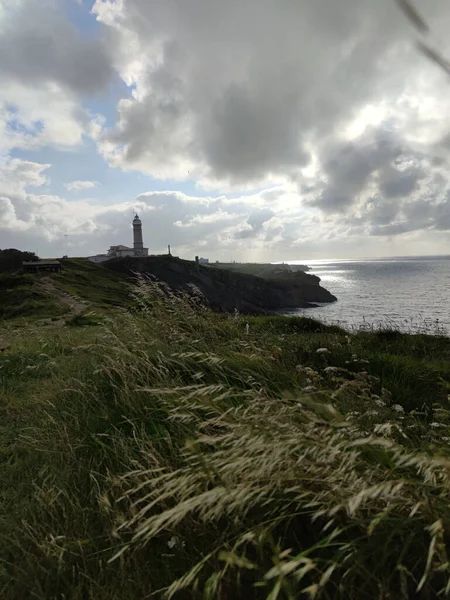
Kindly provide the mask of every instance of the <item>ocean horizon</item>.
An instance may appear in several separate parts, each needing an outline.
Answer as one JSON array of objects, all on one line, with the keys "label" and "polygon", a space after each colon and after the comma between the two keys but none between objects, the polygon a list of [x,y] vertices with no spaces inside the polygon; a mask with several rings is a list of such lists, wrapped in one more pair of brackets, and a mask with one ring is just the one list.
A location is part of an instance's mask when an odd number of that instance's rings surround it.
[{"label": "ocean horizon", "polygon": [[350,330],[367,329],[393,328],[406,332],[441,334],[448,334],[450,330],[450,255],[434,255],[432,256],[415,256],[368,258],[297,260],[285,261],[289,264],[302,264],[310,267],[309,273],[320,277],[322,285],[338,298],[337,302],[308,309],[300,309],[289,312],[316,318],[327,323],[338,324]]}]

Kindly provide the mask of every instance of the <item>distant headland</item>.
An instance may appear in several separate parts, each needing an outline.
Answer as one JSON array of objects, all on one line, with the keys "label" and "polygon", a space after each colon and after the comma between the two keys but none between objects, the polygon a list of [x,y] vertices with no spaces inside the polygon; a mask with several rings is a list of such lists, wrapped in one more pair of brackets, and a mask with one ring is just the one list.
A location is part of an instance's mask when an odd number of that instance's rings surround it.
[{"label": "distant headland", "polygon": [[235,264],[231,265],[226,264],[203,265],[196,261],[189,261],[168,255],[144,257],[127,257],[108,261],[104,266],[112,270],[123,273],[138,273],[145,274],[154,280],[164,282],[174,291],[191,294],[193,289],[203,298],[205,304],[217,311],[228,312],[235,310],[245,313],[258,314],[286,309],[305,308],[314,306],[318,303],[336,302],[336,297],[320,285],[320,278],[298,270],[280,269],[280,265]]},{"label": "distant headland", "polygon": [[[132,275],[141,274],[154,281],[162,283],[174,292],[198,296],[205,305],[219,312],[230,312],[237,311],[249,314],[262,314],[271,312],[301,308],[316,307],[318,303],[328,303],[336,301],[336,297],[320,285],[320,278],[306,273],[309,268],[305,265],[298,265],[259,263],[210,263],[208,259],[196,257],[193,261],[172,256],[170,246],[166,255],[149,255],[148,248],[144,247],[141,218],[136,213],[132,222],[133,232],[133,247],[120,244],[111,246],[106,254],[98,254],[84,259],[87,271],[87,264],[94,263],[91,267],[119,273],[132,283]],[[69,266],[67,255],[60,259],[40,259],[36,256],[11,250],[9,254],[5,254],[11,264],[17,265],[22,254],[22,270],[30,274],[51,273],[59,273]],[[83,260],[77,266],[83,270]]]}]

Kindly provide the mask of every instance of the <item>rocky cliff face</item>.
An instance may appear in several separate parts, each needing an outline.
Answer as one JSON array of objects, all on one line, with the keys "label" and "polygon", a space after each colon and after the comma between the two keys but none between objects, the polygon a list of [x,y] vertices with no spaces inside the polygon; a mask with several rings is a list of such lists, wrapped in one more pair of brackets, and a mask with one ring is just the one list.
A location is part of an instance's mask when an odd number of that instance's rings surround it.
[{"label": "rocky cliff face", "polygon": [[148,274],[157,280],[165,282],[171,289],[181,292],[192,293],[192,286],[196,287],[204,297],[207,304],[217,311],[231,312],[236,309],[243,313],[259,314],[278,310],[308,307],[313,303],[333,302],[337,299],[329,292],[320,286],[320,278],[301,272],[292,273],[291,277],[278,280],[269,280],[258,277],[215,268],[211,266],[204,266],[169,256],[158,256],[154,257],[130,257],[105,262],[104,266],[116,271]]}]

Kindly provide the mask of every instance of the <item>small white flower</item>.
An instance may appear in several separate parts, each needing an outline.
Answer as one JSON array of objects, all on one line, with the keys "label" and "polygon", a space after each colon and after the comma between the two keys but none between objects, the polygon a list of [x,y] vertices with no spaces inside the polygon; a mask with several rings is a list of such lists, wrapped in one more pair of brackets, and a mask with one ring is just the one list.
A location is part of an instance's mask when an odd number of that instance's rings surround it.
[{"label": "small white flower", "polygon": [[397,404],[394,404],[392,408],[398,413],[403,413],[405,412],[403,407],[401,405]]},{"label": "small white flower", "polygon": [[309,375],[315,373],[314,369],[313,369],[310,367],[303,367],[302,365],[298,365],[297,364],[296,369],[299,373],[303,373]]},{"label": "small white flower", "polygon": [[329,366],[324,369],[324,372],[328,374],[336,372],[339,370],[338,368],[333,366]]},{"label": "small white flower", "polygon": [[436,422],[433,422],[429,425],[434,428],[438,428],[441,427],[441,424]]},{"label": "small white flower", "polygon": [[176,536],[172,536],[170,540],[167,542],[167,546],[171,549],[175,547],[177,543],[177,539]]},{"label": "small white flower", "polygon": [[384,401],[380,399],[376,399],[375,402],[376,405],[380,407],[384,407],[386,405]]},{"label": "small white flower", "polygon": [[247,322],[245,327],[246,333],[247,336],[249,333],[249,325]]},{"label": "small white flower", "polygon": [[319,354],[324,354],[329,353],[329,350],[326,348],[320,348],[316,350],[316,353]]},{"label": "small white flower", "polygon": [[313,386],[308,386],[304,388],[303,387],[302,391],[308,393],[316,391],[316,388]]}]

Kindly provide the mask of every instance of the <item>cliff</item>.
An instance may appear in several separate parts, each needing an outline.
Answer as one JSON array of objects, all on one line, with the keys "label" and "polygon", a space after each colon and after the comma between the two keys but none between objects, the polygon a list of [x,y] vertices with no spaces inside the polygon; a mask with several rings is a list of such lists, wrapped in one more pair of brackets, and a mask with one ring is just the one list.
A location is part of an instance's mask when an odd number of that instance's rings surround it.
[{"label": "cliff", "polygon": [[217,263],[211,263],[211,265],[216,268],[223,269],[264,278],[265,279],[279,279],[294,272],[305,272],[310,270],[308,266],[304,265],[292,265],[284,263],[278,263],[274,264],[270,263],[239,263],[235,262],[229,263]]},{"label": "cliff", "polygon": [[332,302],[336,300],[335,296],[320,286],[320,278],[299,271],[291,273],[288,277],[277,279],[267,279],[208,266],[196,265],[196,263],[169,256],[157,256],[153,257],[130,257],[108,261],[104,266],[115,271],[126,273],[130,272],[147,274],[159,281],[165,282],[172,290],[191,294],[194,285],[204,297],[206,304],[217,311],[231,312],[236,309],[242,313],[258,314],[279,310],[309,307],[316,303]]}]

